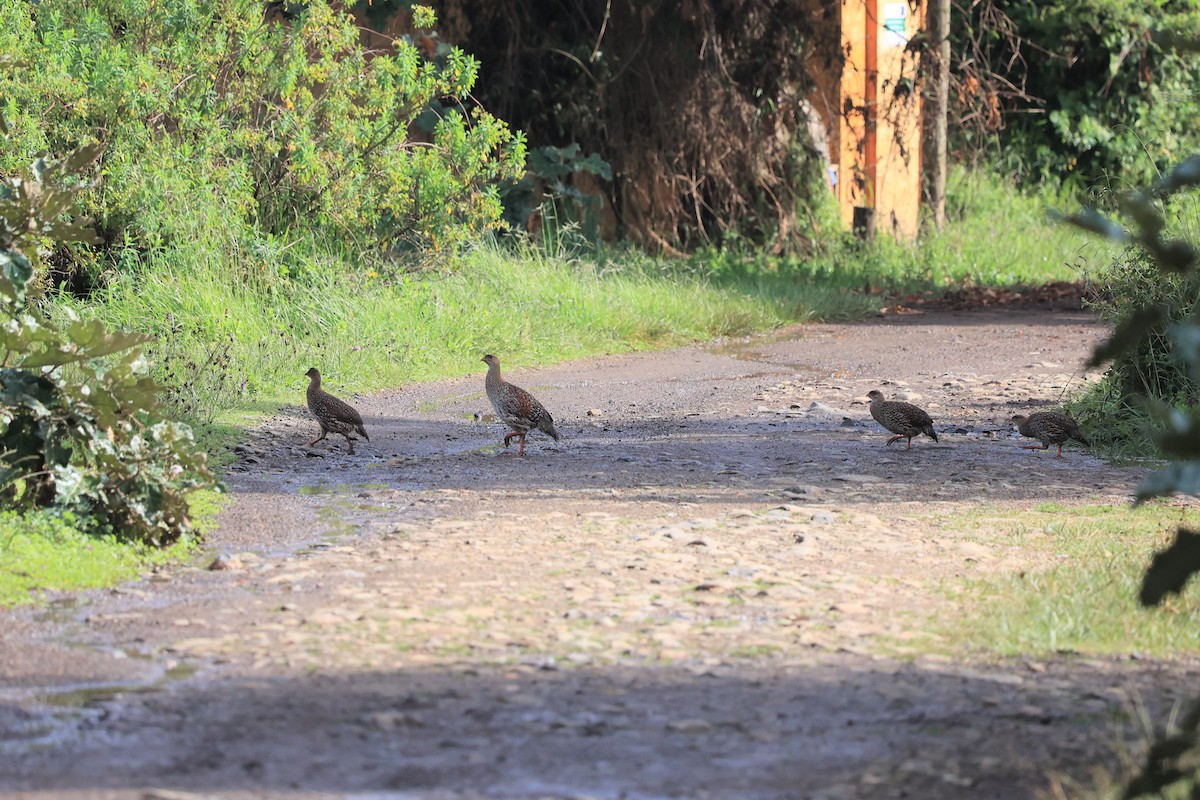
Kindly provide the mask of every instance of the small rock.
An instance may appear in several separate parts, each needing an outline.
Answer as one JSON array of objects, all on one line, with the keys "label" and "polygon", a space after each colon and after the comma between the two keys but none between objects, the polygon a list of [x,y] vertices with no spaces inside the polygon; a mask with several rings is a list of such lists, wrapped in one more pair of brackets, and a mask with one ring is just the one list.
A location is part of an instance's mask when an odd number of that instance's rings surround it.
[{"label": "small rock", "polygon": [[587,416],[594,417],[602,416],[604,413],[602,409],[596,408],[591,408],[586,413]]},{"label": "small rock", "polygon": [[367,714],[363,719],[364,723],[383,731],[391,731],[398,728],[415,727],[424,727],[424,720],[418,715],[410,712],[388,711]]},{"label": "small rock", "polygon": [[827,511],[819,511],[811,515],[810,520],[816,523],[823,524],[831,524],[834,522],[834,518],[833,514]]},{"label": "small rock", "polygon": [[869,483],[879,482],[881,479],[879,477],[866,474],[844,474],[834,476],[832,480],[846,482]]},{"label": "small rock", "polygon": [[704,733],[712,730],[712,724],[705,720],[701,719],[683,719],[668,723],[666,727],[669,731],[680,733]]},{"label": "small rock", "polygon": [[235,555],[220,554],[208,565],[207,569],[211,571],[239,570],[243,568],[243,564],[240,558]]}]

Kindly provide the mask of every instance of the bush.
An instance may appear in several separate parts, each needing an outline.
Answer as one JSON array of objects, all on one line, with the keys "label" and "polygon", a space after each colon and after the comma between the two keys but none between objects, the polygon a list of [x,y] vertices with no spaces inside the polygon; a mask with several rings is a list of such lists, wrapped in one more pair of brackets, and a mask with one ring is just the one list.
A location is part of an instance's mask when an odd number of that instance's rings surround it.
[{"label": "bush", "polygon": [[[1136,309],[1156,308],[1162,311],[1162,318],[1147,330],[1139,343],[1116,359],[1110,367],[1107,377],[1122,396],[1140,395],[1169,400],[1173,403],[1195,402],[1198,396],[1195,382],[1174,350],[1169,331],[1173,325],[1194,315],[1200,308],[1200,276],[1195,273],[1160,272],[1152,256],[1141,246],[1136,244],[1127,248],[1119,258],[1090,277],[1095,284],[1097,299],[1092,303],[1104,320],[1114,324],[1122,321]],[[1200,203],[1194,198],[1181,198],[1173,204],[1168,233],[1192,238],[1200,231]]]},{"label": "bush", "polygon": [[51,507],[140,542],[159,545],[175,541],[189,527],[187,493],[216,485],[203,453],[195,451],[189,427],[159,417],[156,384],[145,375],[145,363],[136,347],[146,340],[141,335],[109,332],[102,324],[67,314],[64,324],[50,321],[29,294],[29,287],[36,284],[33,264],[22,250],[33,249],[40,240],[58,243],[91,239],[85,224],[61,219],[80,187],[63,187],[64,180],[83,170],[99,153],[95,148],[75,154],[59,166],[38,159],[27,178],[13,178],[0,185],[0,345],[5,353],[0,361],[0,507],[20,511]]},{"label": "bush", "polygon": [[[1136,335],[1113,353],[1103,380],[1071,404],[1076,417],[1102,419],[1106,422],[1092,429],[1096,445],[1116,456],[1137,458],[1158,455],[1154,432],[1165,409],[1186,410],[1200,402],[1200,382],[1178,346],[1178,332],[1200,313],[1200,275],[1195,271],[1163,271],[1154,253],[1140,240],[1126,240],[1126,247],[1114,261],[1089,275],[1095,289],[1091,303],[1106,323],[1136,331]],[[1200,229],[1200,198],[1185,195],[1172,198],[1159,235],[1197,240]]]},{"label": "bush", "polygon": [[[278,236],[294,228],[325,229],[375,252],[381,246],[419,252],[451,250],[498,224],[501,211],[497,184],[521,174],[524,140],[470,101],[478,63],[454,47],[428,57],[406,36],[383,50],[367,51],[352,17],[322,0],[307,1],[295,15],[272,14],[259,0],[182,0],[163,10],[139,0],[103,0],[83,6],[62,0],[0,3],[0,49],[24,67],[0,73],[0,95],[12,120],[12,138],[0,146],[0,172],[10,173],[42,151],[64,152],[93,142],[107,146],[101,165],[106,181],[84,197],[84,210],[96,216],[106,246],[145,249],[195,242],[206,248],[235,246],[251,229]],[[433,25],[432,13],[416,7],[417,24]]]},{"label": "bush", "polygon": [[1158,32],[1200,30],[1200,12],[1190,0],[1018,0],[1003,2],[973,3],[964,13],[955,15],[955,46],[967,75],[958,83],[959,118],[975,128],[960,131],[967,138],[982,125],[996,133],[1002,170],[1033,179],[1066,179],[1081,188],[1121,180],[1123,188],[1144,185],[1200,145],[1200,134],[1194,122],[1200,114],[1200,75],[1191,56],[1174,48]]}]

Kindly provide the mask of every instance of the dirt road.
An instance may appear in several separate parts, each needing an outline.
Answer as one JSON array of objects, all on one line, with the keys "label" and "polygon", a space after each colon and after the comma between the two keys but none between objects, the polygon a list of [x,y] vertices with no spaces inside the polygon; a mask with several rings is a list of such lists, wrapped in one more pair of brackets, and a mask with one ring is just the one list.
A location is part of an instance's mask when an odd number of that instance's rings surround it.
[{"label": "dirt road", "polygon": [[[59,598],[47,607],[0,612],[0,792],[21,797],[709,798],[1028,798],[1048,786],[1050,771],[1086,778],[1094,764],[1114,765],[1113,746],[1132,731],[1131,700],[1164,709],[1200,675],[1198,663],[1071,657],[995,661],[969,656],[933,635],[935,619],[954,610],[943,586],[966,575],[1028,568],[1035,556],[982,530],[954,537],[929,524],[929,514],[1046,501],[1127,500],[1143,471],[1113,468],[1075,445],[1062,458],[1021,450],[1007,421],[1013,412],[1052,405],[1069,384],[1089,379],[1079,365],[1103,329],[1084,313],[1023,311],[925,314],[852,325],[810,325],[770,337],[524,370],[497,344],[507,378],[530,390],[555,414],[563,443],[532,437],[524,459],[498,446],[504,429],[488,417],[482,374],[354,399],[372,438],[351,457],[333,440],[306,448],[317,427],[301,406],[285,409],[247,439],[229,482],[236,493],[204,560],[118,589]],[[872,388],[917,402],[934,415],[941,443],[921,438],[905,453],[870,419],[864,395]],[[302,402],[305,367],[297,365],[297,402]],[[203,569],[219,553],[227,570]]]}]

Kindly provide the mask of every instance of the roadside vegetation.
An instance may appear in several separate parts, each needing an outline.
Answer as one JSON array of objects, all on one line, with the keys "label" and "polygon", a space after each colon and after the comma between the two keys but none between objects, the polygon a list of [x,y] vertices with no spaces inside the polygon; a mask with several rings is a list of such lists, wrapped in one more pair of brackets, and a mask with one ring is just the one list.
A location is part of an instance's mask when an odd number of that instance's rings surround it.
[{"label": "roadside vegetation", "polygon": [[1027,511],[984,508],[934,521],[944,530],[984,543],[1000,555],[1012,548],[1034,556],[1034,565],[1015,573],[1005,571],[958,581],[945,587],[961,613],[934,626],[943,641],[994,657],[1052,657],[1058,655],[1117,655],[1135,653],[1142,657],[1184,656],[1200,650],[1200,588],[1192,587],[1157,610],[1147,610],[1137,603],[1145,567],[1153,552],[1170,543],[1174,528],[1190,516],[1184,507],[1162,501],[1138,506],[1041,504]]}]

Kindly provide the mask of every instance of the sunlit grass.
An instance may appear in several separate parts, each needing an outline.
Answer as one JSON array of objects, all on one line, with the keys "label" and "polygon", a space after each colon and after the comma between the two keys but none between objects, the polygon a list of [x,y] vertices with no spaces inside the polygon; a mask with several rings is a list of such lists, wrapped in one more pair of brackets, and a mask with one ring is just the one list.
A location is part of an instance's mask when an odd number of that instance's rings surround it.
[{"label": "sunlit grass", "polygon": [[777,257],[760,251],[727,251],[711,256],[717,274],[742,278],[766,275],[788,276],[795,281],[812,281],[827,288],[842,287],[887,295],[920,292],[934,293],[961,286],[1006,287],[1036,286],[1052,282],[1085,280],[1090,272],[1109,265],[1120,249],[1048,217],[1048,210],[1074,211],[1079,202],[1068,194],[1047,187],[1019,191],[1001,177],[984,171],[953,170],[948,182],[947,225],[938,232],[927,221],[917,242],[899,242],[882,235],[870,244],[859,242],[846,231],[839,232],[836,210],[820,209],[823,235],[814,240],[810,255]]},{"label": "sunlit grass", "polygon": [[45,588],[65,590],[107,586],[135,578],[143,571],[157,564],[180,560],[195,550],[195,539],[190,539],[165,549],[155,549],[119,540],[112,536],[90,535],[79,530],[72,519],[56,517],[40,511],[25,515],[10,511],[0,513],[0,607],[41,601]]},{"label": "sunlit grass", "polygon": [[510,366],[545,363],[593,354],[662,347],[771,329],[790,322],[863,315],[873,304],[847,291],[782,282],[770,289],[758,282],[744,290],[660,268],[644,257],[606,263],[544,256],[531,250],[514,254],[490,245],[465,256],[453,271],[401,276],[392,280],[360,276],[353,263],[325,263],[298,280],[233,281],[216,263],[183,261],[179,253],[119,278],[99,297],[81,309],[116,327],[144,332],[154,338],[147,348],[165,382],[178,386],[190,413],[208,421],[216,410],[251,401],[296,402],[302,397],[307,367],[318,366],[331,387],[361,391],[479,371],[481,354],[494,351]]},{"label": "sunlit grass", "polygon": [[1141,608],[1137,599],[1142,576],[1154,552],[1169,543],[1176,527],[1195,518],[1196,512],[1168,503],[1154,503],[1139,507],[1042,505],[1030,511],[979,510],[945,519],[941,524],[949,532],[961,532],[997,548],[1019,548],[1035,561],[1028,569],[1015,573],[998,572],[946,587],[963,612],[938,632],[969,649],[1005,656],[1043,656],[1058,653],[1079,653],[1112,655],[1175,656],[1200,652],[1200,590],[1194,584],[1156,609]]}]

